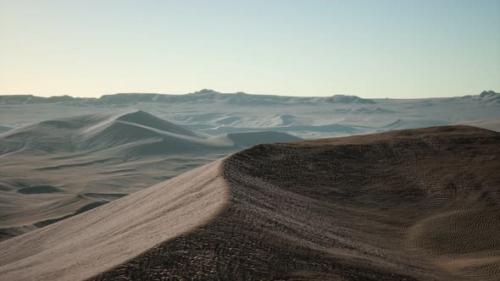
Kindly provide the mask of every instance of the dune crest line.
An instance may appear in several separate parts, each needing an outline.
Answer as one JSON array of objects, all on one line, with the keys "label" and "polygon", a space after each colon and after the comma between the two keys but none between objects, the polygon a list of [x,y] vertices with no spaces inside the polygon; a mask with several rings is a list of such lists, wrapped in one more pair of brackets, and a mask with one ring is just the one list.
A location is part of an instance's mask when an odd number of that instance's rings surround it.
[{"label": "dune crest line", "polygon": [[57,223],[2,242],[0,249],[0,276],[5,280],[83,280],[127,261],[162,242],[187,233],[208,222],[226,207],[229,197],[229,189],[220,175],[221,161],[216,161],[171,179],[107,204],[101,207]]},{"label": "dune crest line", "polygon": [[0,275],[10,280],[91,280],[98,281],[121,280],[141,281],[154,280],[249,280],[436,281],[497,281],[500,276],[500,225],[498,221],[500,214],[500,133],[467,126],[445,126],[330,139],[258,145],[184,174],[166,182],[122,198],[83,214],[0,243]]}]

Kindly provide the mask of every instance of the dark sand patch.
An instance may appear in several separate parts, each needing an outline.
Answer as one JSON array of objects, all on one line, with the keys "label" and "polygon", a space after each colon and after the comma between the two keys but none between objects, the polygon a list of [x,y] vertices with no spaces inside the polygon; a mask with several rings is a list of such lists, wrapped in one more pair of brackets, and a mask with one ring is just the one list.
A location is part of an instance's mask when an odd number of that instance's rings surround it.
[{"label": "dark sand patch", "polygon": [[62,192],[62,190],[54,186],[50,185],[36,185],[34,186],[24,187],[17,190],[17,192],[24,194],[36,194],[49,193],[53,193]]}]

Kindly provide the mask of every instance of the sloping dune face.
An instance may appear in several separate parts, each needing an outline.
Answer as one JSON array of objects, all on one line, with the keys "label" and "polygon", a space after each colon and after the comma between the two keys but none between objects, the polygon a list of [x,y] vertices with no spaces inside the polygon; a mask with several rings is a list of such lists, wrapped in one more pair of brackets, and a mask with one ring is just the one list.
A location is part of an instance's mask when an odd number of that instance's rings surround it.
[{"label": "sloping dune face", "polygon": [[7,280],[309,280],[361,281],[387,280],[492,280],[500,280],[500,204],[500,134],[471,127],[438,127],[372,135],[285,144],[259,145],[229,157],[220,164],[205,166],[160,185],[134,194],[70,219],[4,242],[0,244],[0,275]]},{"label": "sloping dune face", "polygon": [[0,243],[0,280],[84,280],[117,265],[124,263],[160,243],[182,235],[208,222],[225,208],[229,198],[228,187],[222,178],[220,161],[216,161],[163,183],[161,183],[80,215],[8,240]]},{"label": "sloping dune face", "polygon": [[470,127],[439,127],[382,134],[288,144],[260,145],[229,157],[224,163],[224,176],[231,187],[231,205],[209,224],[187,235],[181,236],[162,244],[134,259],[94,278],[94,280],[425,280],[500,280],[500,201],[500,134]]},{"label": "sloping dune face", "polygon": [[299,139],[285,133],[273,132],[252,132],[215,136],[202,135],[142,111],[121,109],[119,113],[95,114],[76,116],[45,121],[12,130],[0,136],[0,241],[61,220],[130,193],[178,175],[183,172],[202,165],[235,151],[260,143],[295,141]]}]

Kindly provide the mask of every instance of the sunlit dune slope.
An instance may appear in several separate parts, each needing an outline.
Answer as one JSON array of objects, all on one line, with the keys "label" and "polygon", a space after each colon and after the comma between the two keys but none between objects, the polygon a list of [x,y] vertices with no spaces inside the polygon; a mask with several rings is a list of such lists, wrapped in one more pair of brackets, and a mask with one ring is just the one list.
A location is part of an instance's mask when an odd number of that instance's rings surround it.
[{"label": "sunlit dune slope", "polygon": [[283,144],[259,145],[156,186],[123,198],[89,212],[33,232],[0,243],[0,276],[6,276],[8,280],[32,280],[36,276],[41,280],[226,280],[483,280],[500,280],[500,274],[500,137],[500,133],[464,126],[455,126],[390,132],[381,134]]},{"label": "sunlit dune slope", "polygon": [[259,143],[295,141],[301,139],[282,132],[252,132],[227,134],[216,136],[210,136],[195,132],[140,110],[122,110],[118,112],[82,115],[43,121],[10,130],[0,135],[0,157],[1,161],[0,176],[0,241],[78,214],[122,196],[178,175],[185,171],[205,164],[230,153]]},{"label": "sunlit dune slope", "polygon": [[82,214],[57,223],[2,242],[0,248],[0,280],[84,280],[103,271],[127,261],[160,243],[184,234],[207,222],[224,208],[228,201],[229,190],[220,173],[220,160],[186,173],[166,182],[158,184]]}]

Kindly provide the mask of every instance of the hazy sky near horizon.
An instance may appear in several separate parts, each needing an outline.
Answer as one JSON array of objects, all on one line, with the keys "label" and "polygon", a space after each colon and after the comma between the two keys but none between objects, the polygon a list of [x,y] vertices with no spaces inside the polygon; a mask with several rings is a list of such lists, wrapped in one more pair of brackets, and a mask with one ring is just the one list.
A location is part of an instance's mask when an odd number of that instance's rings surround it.
[{"label": "hazy sky near horizon", "polygon": [[225,92],[245,91],[250,93],[307,96],[321,96],[337,94],[351,94],[366,97],[393,97],[406,98],[476,94],[483,90],[500,90],[500,0],[364,0],[313,0],[309,1],[289,0],[208,1],[110,0],[65,1],[55,0],[0,0],[0,94],[16,94],[94,96],[119,92],[185,93],[207,88]]}]

